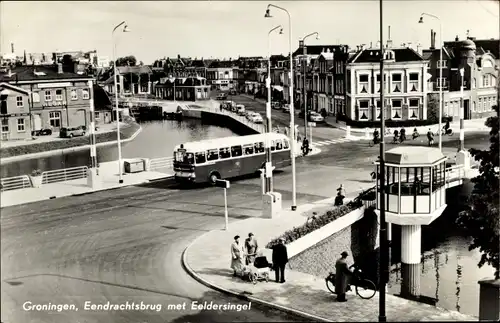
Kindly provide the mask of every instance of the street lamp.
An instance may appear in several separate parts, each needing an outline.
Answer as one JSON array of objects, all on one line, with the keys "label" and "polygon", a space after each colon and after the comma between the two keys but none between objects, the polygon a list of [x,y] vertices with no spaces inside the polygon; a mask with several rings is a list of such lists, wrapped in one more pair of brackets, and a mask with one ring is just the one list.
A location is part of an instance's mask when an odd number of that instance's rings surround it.
[{"label": "street lamp", "polygon": [[265,15],[266,18],[271,18],[270,9],[272,7],[284,11],[288,15],[289,31],[289,44],[290,66],[289,75],[290,85],[289,89],[290,105],[290,147],[291,155],[292,177],[292,201],[291,210],[295,211],[297,207],[296,204],[296,179],[295,156],[295,132],[294,113],[293,86],[293,68],[292,45],[292,31],[291,16],[289,12],[285,9],[281,7],[272,4],[268,4]]},{"label": "street lamp", "polygon": [[461,76],[460,91],[461,102],[460,111],[460,150],[458,151],[463,151],[465,150],[464,143],[464,69],[462,66],[459,71]]},{"label": "street lamp", "polygon": [[304,137],[307,138],[307,125],[308,121],[307,106],[307,95],[306,82],[307,64],[307,60],[305,50],[305,39],[311,36],[316,35],[316,40],[319,40],[319,33],[317,32],[313,32],[303,37],[302,42],[304,47],[303,48],[303,56],[304,54],[303,61],[303,85],[304,107]]},{"label": "street lamp", "polygon": [[443,52],[443,47],[444,45],[442,35],[442,23],[439,17],[431,14],[426,13],[422,13],[418,22],[418,23],[423,24],[424,22],[423,17],[426,16],[436,19],[439,23],[440,33],[440,55],[439,62],[440,60],[439,67],[439,95],[440,99],[439,112],[438,116],[439,118],[439,127],[438,131],[439,135],[439,148],[441,152],[442,148],[442,123],[443,101],[443,79],[442,75],[443,65],[443,60],[442,56]]},{"label": "street lamp", "polygon": [[117,69],[116,48],[116,44],[114,40],[114,33],[119,27],[124,26],[122,32],[129,32],[128,26],[127,26],[125,20],[115,27],[112,32],[113,55],[114,69],[114,74],[115,96],[116,119],[117,133],[118,155],[119,184],[123,183],[122,174],[122,166],[121,143],[120,134],[119,113],[118,97],[117,76]]},{"label": "street lamp", "polygon": [[[272,98],[271,91],[271,38],[270,36],[273,31],[280,29],[279,34],[283,34],[283,29],[281,25],[275,27],[268,32],[268,76],[266,81],[268,96],[268,101],[266,107],[267,128],[267,132],[269,135],[272,131],[271,114],[271,102]],[[271,143],[268,135],[266,142],[266,165],[265,169],[266,181],[266,192],[272,192],[273,189],[272,184],[272,166]]]}]

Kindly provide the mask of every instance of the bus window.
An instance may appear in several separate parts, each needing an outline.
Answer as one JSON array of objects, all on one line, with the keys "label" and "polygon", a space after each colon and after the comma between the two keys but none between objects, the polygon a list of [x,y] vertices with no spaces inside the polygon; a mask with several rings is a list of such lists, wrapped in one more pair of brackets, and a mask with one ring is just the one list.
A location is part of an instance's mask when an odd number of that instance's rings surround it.
[{"label": "bus window", "polygon": [[282,140],[280,139],[278,139],[275,141],[276,145],[276,150],[282,150],[283,148]]},{"label": "bus window", "polygon": [[276,149],[276,142],[277,141],[273,140],[271,142],[271,151],[275,151]]},{"label": "bus window", "polygon": [[289,147],[289,143],[288,139],[284,139],[283,142],[283,149],[288,149]]},{"label": "bus window", "polygon": [[192,153],[186,153],[184,156],[184,163],[190,164],[194,164],[194,154]]},{"label": "bus window", "polygon": [[260,143],[256,143],[254,144],[255,150],[256,155],[258,153],[264,153],[265,149],[264,147],[264,143],[262,142],[258,142]]},{"label": "bus window", "polygon": [[254,149],[253,145],[249,144],[251,145],[247,145],[243,146],[244,155],[249,155],[253,154]]},{"label": "bus window", "polygon": [[208,150],[207,153],[207,161],[211,161],[219,159],[218,158],[218,153],[217,149],[211,149],[213,150]]},{"label": "bus window", "polygon": [[205,152],[199,152],[195,153],[195,158],[196,164],[202,164],[206,162],[206,157]]},{"label": "bus window", "polygon": [[232,146],[231,149],[231,156],[233,157],[237,157],[242,156],[242,147],[238,145],[239,146]]},{"label": "bus window", "polygon": [[221,159],[223,159],[230,158],[231,156],[229,148],[223,148],[219,149],[219,154]]}]

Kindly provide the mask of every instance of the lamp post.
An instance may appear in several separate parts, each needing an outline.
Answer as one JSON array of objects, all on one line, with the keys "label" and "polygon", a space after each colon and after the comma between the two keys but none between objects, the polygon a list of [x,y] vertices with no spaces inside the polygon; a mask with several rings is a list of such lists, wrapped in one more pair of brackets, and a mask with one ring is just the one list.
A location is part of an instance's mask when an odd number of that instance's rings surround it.
[{"label": "lamp post", "polygon": [[385,115],[384,92],[385,90],[384,85],[385,81],[384,72],[384,56],[383,33],[383,0],[379,0],[380,46],[380,94],[381,122],[380,157],[380,224],[379,239],[380,239],[379,258],[379,322],[386,322],[386,284],[388,280],[389,258],[389,248],[388,243],[385,200]]},{"label": "lamp post", "polygon": [[305,42],[306,38],[307,38],[311,36],[316,35],[316,40],[319,40],[319,33],[317,32],[313,32],[303,37],[302,42],[304,47],[303,48],[303,56],[304,54],[303,61],[303,85],[304,107],[304,137],[307,138],[307,125],[308,121],[307,106],[307,94],[306,83],[307,63]]},{"label": "lamp post", "polygon": [[[283,29],[281,25],[275,27],[268,32],[268,76],[266,81],[268,98],[266,108],[267,130],[267,134],[270,134],[272,132],[271,111],[271,102],[272,98],[271,91],[271,38],[271,33],[276,30],[280,29],[279,33],[283,35]],[[266,139],[266,165],[265,169],[266,181],[266,192],[273,192],[272,177],[272,161],[271,146],[271,142],[268,135]]]},{"label": "lamp post", "polygon": [[270,13],[270,8],[273,7],[280,10],[284,11],[288,15],[289,31],[289,44],[290,66],[289,75],[290,85],[289,89],[290,105],[290,149],[291,155],[292,177],[292,201],[291,210],[295,211],[297,207],[296,204],[296,179],[295,156],[295,131],[294,114],[293,85],[293,68],[292,45],[292,31],[291,16],[289,12],[285,9],[281,7],[272,4],[268,4],[266,12],[265,17],[268,18],[272,17]]},{"label": "lamp post", "polygon": [[116,48],[116,44],[114,40],[114,33],[119,27],[124,26],[122,32],[127,32],[129,31],[125,21],[122,22],[113,28],[112,34],[113,54],[114,70],[115,100],[116,118],[117,134],[118,156],[118,160],[119,168],[118,166],[119,176],[119,184],[123,183],[122,172],[122,164],[121,143],[120,135],[119,112],[118,98],[117,75],[117,67]]},{"label": "lamp post", "polygon": [[464,143],[464,69],[462,66],[459,71],[461,76],[460,91],[461,102],[460,109],[460,151],[464,151],[465,150]]},{"label": "lamp post", "polygon": [[441,152],[442,148],[442,123],[443,101],[443,79],[442,74],[443,66],[442,62],[443,60],[442,56],[443,52],[443,45],[444,47],[442,32],[442,23],[439,17],[431,14],[426,13],[422,13],[418,23],[424,23],[423,17],[426,16],[436,19],[439,23],[440,33],[440,55],[439,62],[440,60],[439,67],[439,93],[440,101],[438,117],[439,117],[439,127],[438,131],[439,135],[439,142],[438,146]]}]

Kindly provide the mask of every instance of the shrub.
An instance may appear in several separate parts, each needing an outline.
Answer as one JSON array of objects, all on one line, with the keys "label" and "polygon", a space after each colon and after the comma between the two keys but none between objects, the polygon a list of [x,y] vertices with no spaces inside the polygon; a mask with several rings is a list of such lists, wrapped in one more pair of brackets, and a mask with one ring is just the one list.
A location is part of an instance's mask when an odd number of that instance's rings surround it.
[{"label": "shrub", "polygon": [[40,176],[42,175],[42,171],[40,169],[36,169],[32,171],[31,176]]},{"label": "shrub", "polygon": [[287,244],[296,240],[322,227],[347,214],[363,206],[363,200],[370,200],[375,193],[374,191],[375,187],[374,187],[360,193],[356,198],[345,205],[336,207],[319,216],[315,216],[314,220],[306,222],[303,226],[296,227],[271,240],[266,246],[266,248],[271,248],[278,243],[278,239],[283,238]]}]

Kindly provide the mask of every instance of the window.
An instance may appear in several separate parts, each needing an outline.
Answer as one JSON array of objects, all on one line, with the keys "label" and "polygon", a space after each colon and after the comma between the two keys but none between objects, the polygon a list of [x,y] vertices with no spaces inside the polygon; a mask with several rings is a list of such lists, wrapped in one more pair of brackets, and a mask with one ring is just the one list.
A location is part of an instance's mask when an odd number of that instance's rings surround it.
[{"label": "window", "polygon": [[381,118],[381,111],[380,102],[381,102],[380,100],[376,100],[375,104],[376,104],[375,120],[380,120]]},{"label": "window", "polygon": [[100,112],[98,111],[94,111],[95,119],[98,120],[100,119]]},{"label": "window", "polygon": [[62,101],[63,99],[63,95],[62,91],[63,93],[62,89],[57,89],[56,92],[56,101]]},{"label": "window", "polygon": [[392,85],[391,88],[392,92],[394,92],[398,93],[402,92],[402,87],[401,74],[393,74],[392,77],[392,82],[391,80]]},{"label": "window", "polygon": [[17,131],[20,132],[25,132],[25,120],[24,118],[20,118],[18,119],[17,120]]},{"label": "window", "polygon": [[476,111],[480,112],[482,105],[482,98],[478,98],[477,110],[475,109],[473,109],[473,112],[477,112]]},{"label": "window", "polygon": [[258,142],[260,143],[255,143],[254,145],[255,149],[255,153],[257,154],[260,153],[264,153],[265,149],[264,147],[264,143],[262,142]]},{"label": "window", "polygon": [[483,112],[486,112],[487,110],[487,98],[484,98],[483,101]]},{"label": "window", "polygon": [[22,107],[20,108],[24,107],[24,101],[22,96],[17,96],[16,99],[16,106],[18,107]]},{"label": "window", "polygon": [[242,148],[239,144],[238,146],[232,146],[231,149],[231,156],[233,157],[237,157],[242,156]]},{"label": "window", "polygon": [[59,128],[61,125],[61,120],[60,122],[61,116],[60,112],[56,111],[52,111],[54,112],[49,112],[49,122],[50,126],[57,128]]},{"label": "window", "polygon": [[444,102],[443,112],[444,116],[449,116],[449,111],[448,102]]},{"label": "window", "polygon": [[52,101],[52,92],[50,90],[46,90],[44,93],[44,97],[45,101]]},{"label": "window", "polygon": [[442,83],[442,87],[445,88],[447,87],[447,81],[445,77],[441,78],[437,78],[437,87],[440,88]]},{"label": "window", "polygon": [[363,100],[358,102],[359,106],[359,119],[357,120],[368,120],[368,116],[369,102],[368,100]]},{"label": "window", "polygon": [[359,76],[359,92],[357,93],[368,93],[369,85],[369,75],[367,74],[363,74]]},{"label": "window", "polygon": [[488,87],[489,85],[489,80],[490,76],[488,75],[483,75],[483,87]]},{"label": "window", "polygon": [[206,156],[205,152],[199,152],[195,153],[195,160],[196,164],[202,164],[206,162]]},{"label": "window", "polygon": [[417,73],[410,73],[409,76],[409,92],[418,92],[419,86],[419,74]]},{"label": "window", "polygon": [[476,78],[473,78],[472,87],[472,88],[476,88]]},{"label": "window", "polygon": [[2,100],[0,104],[0,114],[7,114],[7,104],[6,100]]},{"label": "window", "polygon": [[82,89],[82,98],[85,99],[89,99],[90,97],[89,93],[89,89]]},{"label": "window", "polygon": [[446,60],[438,60],[437,63],[437,68],[445,68],[447,67],[447,63]]},{"label": "window", "polygon": [[476,103],[474,100],[473,103],[472,112],[476,112]]},{"label": "window", "polygon": [[77,91],[75,90],[71,90],[71,100],[77,100],[78,98]]},{"label": "window", "polygon": [[221,148],[220,150],[219,148],[219,153],[220,159],[226,159],[231,157],[230,149],[228,148]]},{"label": "window", "polygon": [[1,126],[1,132],[4,133],[8,133],[9,131],[9,123],[7,118],[3,118],[5,119],[2,119]]},{"label": "window", "polygon": [[243,148],[244,155],[252,155],[254,150],[254,146],[251,144],[247,145],[244,145]]},{"label": "window", "polygon": [[409,99],[409,104],[408,113],[409,119],[419,119],[419,99]]},{"label": "window", "polygon": [[40,94],[37,92],[33,92],[32,94],[32,98],[33,102],[40,102]]},{"label": "window", "polygon": [[401,119],[402,115],[402,100],[398,99],[393,99],[392,102],[392,108],[391,119]]},{"label": "window", "polygon": [[218,150],[216,149],[212,149],[207,151],[207,161],[213,161],[218,159]]},{"label": "window", "polygon": [[[379,93],[380,93],[380,88],[381,86],[380,81],[381,77],[380,79],[380,74],[377,74],[376,77],[376,92]],[[388,84],[387,83],[387,74],[384,74],[384,85]],[[385,90],[386,94],[387,92],[387,87]]]}]

